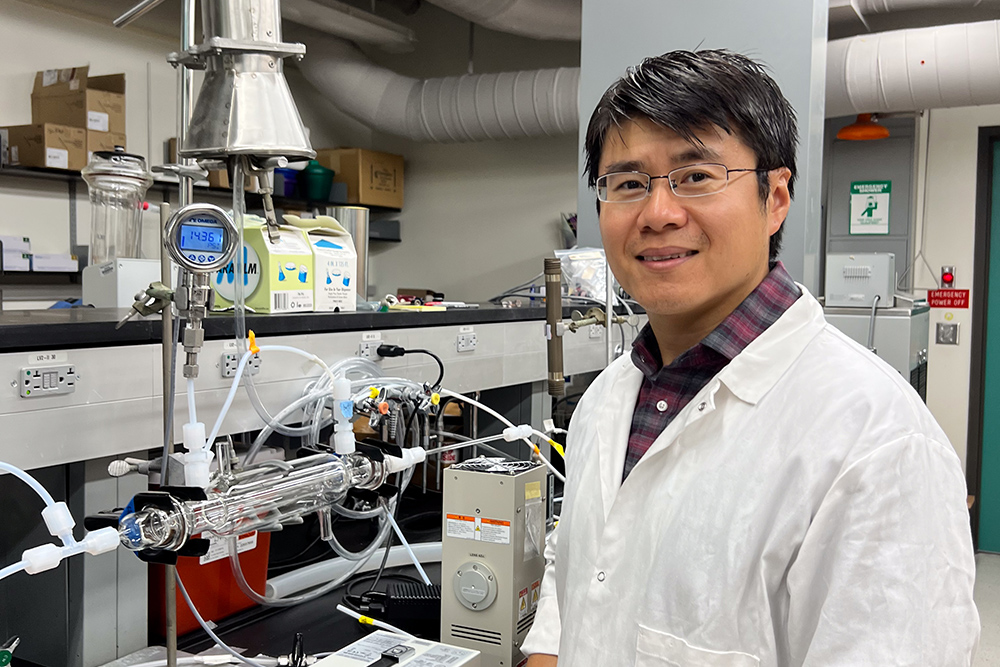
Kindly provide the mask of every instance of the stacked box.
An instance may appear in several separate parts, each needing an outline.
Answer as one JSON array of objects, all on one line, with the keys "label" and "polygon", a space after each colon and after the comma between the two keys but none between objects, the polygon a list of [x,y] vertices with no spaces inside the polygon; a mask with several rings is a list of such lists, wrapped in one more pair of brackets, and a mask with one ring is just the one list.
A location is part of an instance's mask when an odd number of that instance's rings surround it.
[{"label": "stacked box", "polygon": [[87,164],[86,133],[84,129],[49,123],[0,128],[0,142],[7,144],[8,148],[2,160],[3,166],[43,167],[79,171]]},{"label": "stacked box", "polygon": [[3,247],[3,270],[6,272],[26,272],[30,270],[31,254],[30,239],[27,237],[5,236],[0,236],[0,243]]},{"label": "stacked box", "polygon": [[323,166],[335,172],[334,181],[347,184],[347,203],[369,206],[380,206],[399,209],[403,207],[404,161],[403,156],[357,148],[318,149],[316,160]]}]

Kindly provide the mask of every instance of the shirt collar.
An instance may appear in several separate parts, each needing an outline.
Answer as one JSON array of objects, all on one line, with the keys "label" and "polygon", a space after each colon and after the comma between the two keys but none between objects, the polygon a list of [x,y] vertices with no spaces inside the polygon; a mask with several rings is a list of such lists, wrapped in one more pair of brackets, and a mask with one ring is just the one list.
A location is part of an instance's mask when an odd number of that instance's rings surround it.
[{"label": "shirt collar", "polygon": [[[677,357],[667,368],[682,368],[699,346],[713,350],[729,361],[733,360],[755,339],[777,321],[786,310],[801,296],[802,292],[779,261],[772,264],[769,273],[747,298],[697,345]],[[650,381],[663,367],[659,347],[651,327],[648,322],[634,342],[631,356],[634,363]]]}]

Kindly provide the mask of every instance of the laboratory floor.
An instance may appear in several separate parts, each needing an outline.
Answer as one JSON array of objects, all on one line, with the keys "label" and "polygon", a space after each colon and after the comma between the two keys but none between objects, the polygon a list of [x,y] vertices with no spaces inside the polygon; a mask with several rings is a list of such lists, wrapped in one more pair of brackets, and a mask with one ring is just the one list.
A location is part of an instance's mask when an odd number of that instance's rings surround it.
[{"label": "laboratory floor", "polygon": [[994,554],[980,553],[976,555],[977,573],[974,596],[980,616],[982,628],[979,648],[974,663],[975,667],[996,666],[1000,667],[1000,555]]}]

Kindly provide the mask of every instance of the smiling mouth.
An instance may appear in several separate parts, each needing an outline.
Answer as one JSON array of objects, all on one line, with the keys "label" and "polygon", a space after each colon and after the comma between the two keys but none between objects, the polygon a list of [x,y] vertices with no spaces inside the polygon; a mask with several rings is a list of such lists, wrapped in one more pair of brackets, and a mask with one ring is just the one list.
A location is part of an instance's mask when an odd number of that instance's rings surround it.
[{"label": "smiling mouth", "polygon": [[636,257],[641,261],[667,261],[692,256],[697,254],[697,251],[692,251],[682,253],[668,254],[670,255],[654,256],[650,255],[648,256],[640,255]]}]

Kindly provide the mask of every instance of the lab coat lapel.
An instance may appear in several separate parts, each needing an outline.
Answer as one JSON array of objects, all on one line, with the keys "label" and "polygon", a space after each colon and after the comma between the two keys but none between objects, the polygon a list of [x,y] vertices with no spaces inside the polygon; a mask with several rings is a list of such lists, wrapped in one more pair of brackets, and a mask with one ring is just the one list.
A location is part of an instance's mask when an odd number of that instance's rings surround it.
[{"label": "lab coat lapel", "polygon": [[630,359],[621,360],[622,369],[612,384],[596,420],[598,443],[599,470],[604,514],[605,520],[609,514],[622,482],[622,478],[633,414],[643,377],[641,371],[633,365]]}]

